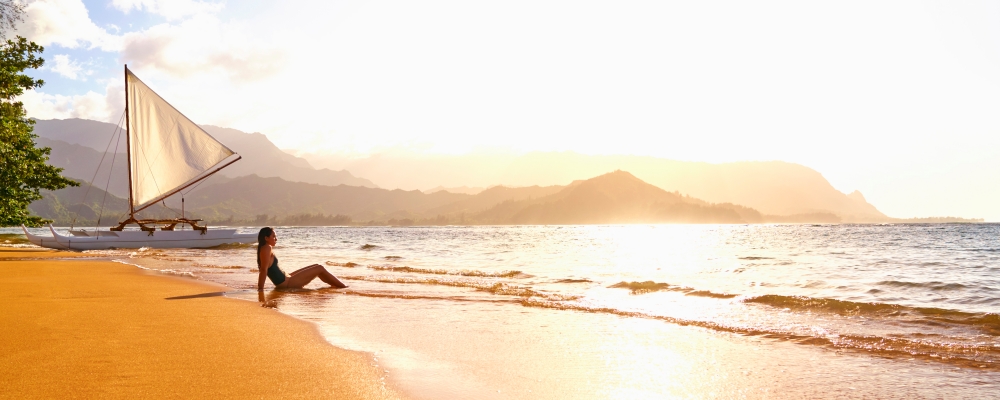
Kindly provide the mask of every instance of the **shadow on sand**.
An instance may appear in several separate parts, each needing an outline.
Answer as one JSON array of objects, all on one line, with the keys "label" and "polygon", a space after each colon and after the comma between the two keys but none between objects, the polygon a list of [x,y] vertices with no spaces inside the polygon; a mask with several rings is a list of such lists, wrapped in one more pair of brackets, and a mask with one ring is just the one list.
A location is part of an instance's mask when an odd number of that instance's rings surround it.
[{"label": "shadow on sand", "polygon": [[165,300],[179,300],[186,299],[203,298],[223,296],[225,292],[207,292],[209,293],[204,293],[192,295],[178,296],[165,298]]}]

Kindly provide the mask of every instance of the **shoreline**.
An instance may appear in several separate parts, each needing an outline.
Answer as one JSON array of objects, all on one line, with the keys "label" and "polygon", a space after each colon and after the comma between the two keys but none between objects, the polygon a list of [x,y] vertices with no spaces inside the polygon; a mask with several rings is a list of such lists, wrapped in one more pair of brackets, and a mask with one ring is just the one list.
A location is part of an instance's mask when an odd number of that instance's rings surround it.
[{"label": "shoreline", "polygon": [[[305,292],[267,292],[279,313],[310,324],[332,347],[360,352],[384,374],[386,384],[413,399],[466,398],[496,399],[517,398],[578,399],[700,397],[779,398],[980,398],[996,391],[998,371],[990,364],[964,368],[949,354],[888,351],[888,347],[829,346],[824,340],[841,338],[844,331],[865,323],[878,337],[894,340],[893,332],[936,333],[922,324],[905,332],[884,318],[866,318],[868,313],[843,313],[844,307],[816,313],[821,319],[797,319],[796,308],[775,310],[772,302],[742,307],[729,300],[670,291],[638,295],[607,287],[615,282],[668,282],[678,287],[689,282],[712,293],[744,293],[726,286],[735,271],[724,270],[714,286],[641,268],[642,264],[669,267],[682,256],[663,261],[655,245],[671,232],[618,228],[607,231],[617,239],[607,244],[628,244],[625,260],[586,251],[592,241],[566,240],[604,236],[567,231],[551,243],[536,238],[551,235],[554,229],[527,234],[517,229],[490,230],[498,235],[488,239],[469,229],[429,235],[424,231],[283,230],[282,262],[290,266],[330,259],[331,271],[356,278],[350,290],[325,290],[318,281]],[[810,242],[785,234],[774,250],[761,251],[757,243],[724,245],[700,253],[686,245],[679,255],[704,253],[719,257],[691,263],[711,273],[718,263],[787,271],[790,265],[823,265],[837,271],[897,261],[902,272],[909,266],[941,265],[946,275],[954,258],[964,256],[966,247],[977,249],[977,255],[954,265],[976,268],[992,265],[992,244],[978,245],[996,229],[949,228],[942,231],[906,227],[877,229],[884,239],[911,238],[908,245],[869,251],[869,236],[840,235],[851,239],[811,245],[824,254],[821,263],[791,246]],[[115,263],[186,284],[198,284],[197,280],[177,278],[194,276],[211,287],[176,303],[198,302],[218,295],[260,304],[247,274],[253,260],[241,246],[226,249],[125,252],[123,260],[119,251],[68,253],[75,256],[109,254]],[[573,295],[586,291],[596,305],[607,304],[609,312],[591,307],[542,308],[517,296],[519,292],[477,291],[486,281],[543,293]],[[762,325],[764,334],[712,329],[687,322],[735,311],[742,319],[719,320]],[[936,238],[956,238],[974,238],[913,259],[906,250]],[[761,273],[737,276],[741,280],[785,282],[789,279]],[[800,233],[808,229],[771,228],[745,231],[744,238],[760,233]],[[481,273],[452,279],[430,272],[465,270]],[[493,273],[516,267],[531,275],[498,278]],[[483,260],[497,250],[519,251],[518,257]],[[607,261],[633,268],[602,276]],[[674,309],[665,309],[665,319],[656,318],[656,306],[673,304]],[[629,312],[644,305],[654,309],[648,315]],[[806,335],[783,335],[800,327],[811,330]],[[931,281],[935,275],[917,274],[914,282]],[[840,230],[843,234],[869,231],[865,227]],[[362,265],[383,267],[407,265],[413,268],[353,268]],[[855,275],[859,287],[866,289],[865,275]],[[983,279],[965,279],[962,284],[978,285]],[[827,237],[825,228],[818,234],[805,239]],[[637,232],[650,238],[635,241]],[[975,326],[956,333],[976,332]],[[749,316],[744,309],[760,311]]]},{"label": "shoreline", "polygon": [[91,258],[76,253],[33,248],[0,247],[0,301],[4,302],[0,317],[7,322],[0,336],[0,365],[5,372],[0,379],[6,398],[59,398],[70,392],[79,397],[158,397],[267,398],[280,397],[385,399],[402,398],[398,390],[386,386],[386,376],[373,364],[372,355],[335,347],[322,336],[315,324],[282,313],[222,295],[229,287],[147,272],[129,265]]}]

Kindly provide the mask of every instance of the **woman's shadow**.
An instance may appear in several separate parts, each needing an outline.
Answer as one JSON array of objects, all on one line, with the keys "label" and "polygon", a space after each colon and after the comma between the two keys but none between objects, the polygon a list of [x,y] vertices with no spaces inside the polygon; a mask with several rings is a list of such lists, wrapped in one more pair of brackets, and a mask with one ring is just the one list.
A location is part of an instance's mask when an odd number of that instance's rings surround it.
[{"label": "woman's shadow", "polygon": [[[294,291],[271,290],[270,292],[258,291],[258,301],[262,307],[275,308],[279,305],[279,299],[294,292]],[[177,296],[165,298],[165,300],[179,300],[203,298],[217,297],[224,296],[227,292],[211,292],[192,295]]]}]

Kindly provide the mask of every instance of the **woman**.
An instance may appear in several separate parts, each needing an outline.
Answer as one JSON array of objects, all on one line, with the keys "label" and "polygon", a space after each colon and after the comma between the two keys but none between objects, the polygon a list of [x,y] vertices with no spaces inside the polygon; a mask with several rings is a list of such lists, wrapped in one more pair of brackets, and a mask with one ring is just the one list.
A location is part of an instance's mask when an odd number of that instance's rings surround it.
[{"label": "woman", "polygon": [[334,288],[344,288],[348,287],[323,267],[317,264],[310,265],[286,275],[278,266],[278,259],[273,253],[273,247],[277,241],[276,234],[271,227],[263,227],[258,234],[257,260],[259,272],[258,291],[263,291],[265,281],[265,277],[270,278],[276,289],[301,288],[317,277]]}]

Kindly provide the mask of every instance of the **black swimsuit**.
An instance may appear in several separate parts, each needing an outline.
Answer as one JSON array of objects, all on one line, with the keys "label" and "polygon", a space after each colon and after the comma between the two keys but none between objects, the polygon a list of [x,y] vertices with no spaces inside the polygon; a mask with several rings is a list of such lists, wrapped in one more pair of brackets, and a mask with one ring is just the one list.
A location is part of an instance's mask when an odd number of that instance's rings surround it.
[{"label": "black swimsuit", "polygon": [[284,272],[279,268],[278,264],[278,260],[276,256],[271,256],[273,257],[273,261],[271,265],[267,270],[267,275],[276,287],[282,283],[286,280],[286,276]]}]

